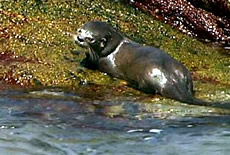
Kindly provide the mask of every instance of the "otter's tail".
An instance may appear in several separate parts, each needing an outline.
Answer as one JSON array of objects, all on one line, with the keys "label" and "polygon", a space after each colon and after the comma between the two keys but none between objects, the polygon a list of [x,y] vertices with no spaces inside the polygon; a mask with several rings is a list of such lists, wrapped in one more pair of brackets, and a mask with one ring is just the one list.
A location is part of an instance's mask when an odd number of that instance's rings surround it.
[{"label": "otter's tail", "polygon": [[201,99],[196,98],[193,94],[192,87],[189,89],[184,83],[178,84],[178,83],[173,85],[175,86],[171,88],[173,89],[167,89],[167,92],[164,92],[165,96],[167,96],[171,98],[188,104],[195,105],[211,107],[226,109],[230,109],[230,101],[221,101],[213,102],[205,101]]},{"label": "otter's tail", "polygon": [[187,94],[185,98],[182,100],[180,101],[193,105],[208,106],[218,108],[226,109],[230,109],[230,101],[223,101],[211,102],[205,101],[201,99],[196,98],[190,94]]}]

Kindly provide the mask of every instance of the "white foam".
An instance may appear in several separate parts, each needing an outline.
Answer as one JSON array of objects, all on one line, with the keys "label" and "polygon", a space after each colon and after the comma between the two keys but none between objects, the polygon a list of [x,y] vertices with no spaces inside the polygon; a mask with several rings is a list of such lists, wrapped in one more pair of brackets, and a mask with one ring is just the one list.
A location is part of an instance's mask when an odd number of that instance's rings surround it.
[{"label": "white foam", "polygon": [[163,130],[159,129],[150,129],[149,132],[152,133],[160,134]]},{"label": "white foam", "polygon": [[43,89],[45,90],[35,91],[31,91],[30,94],[42,95],[46,95],[59,96],[63,96],[64,94],[64,92],[63,91],[59,91],[51,90]]},{"label": "white foam", "polygon": [[138,132],[143,132],[145,130],[141,129],[134,129],[126,131],[129,133]]}]

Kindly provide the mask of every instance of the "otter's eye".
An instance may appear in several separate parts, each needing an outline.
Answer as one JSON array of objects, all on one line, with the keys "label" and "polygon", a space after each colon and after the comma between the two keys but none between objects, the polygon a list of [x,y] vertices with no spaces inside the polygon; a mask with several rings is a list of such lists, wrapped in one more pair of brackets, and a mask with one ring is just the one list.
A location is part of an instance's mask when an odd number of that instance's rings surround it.
[{"label": "otter's eye", "polygon": [[96,41],[94,40],[96,39],[87,37],[86,40],[90,43],[94,43]]}]

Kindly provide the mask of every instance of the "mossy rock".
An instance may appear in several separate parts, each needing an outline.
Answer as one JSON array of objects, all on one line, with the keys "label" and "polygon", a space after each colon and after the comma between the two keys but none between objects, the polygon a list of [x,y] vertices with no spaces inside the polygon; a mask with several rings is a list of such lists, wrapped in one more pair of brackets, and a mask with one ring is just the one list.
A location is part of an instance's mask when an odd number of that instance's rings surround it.
[{"label": "mossy rock", "polygon": [[[90,1],[80,0],[75,1],[67,0],[23,0],[19,1],[5,1],[0,3],[0,80],[11,84],[15,84],[24,87],[38,87],[42,86],[49,87],[60,87],[74,89],[74,90],[83,89],[93,93],[94,89],[88,89],[93,86],[98,87],[99,93],[105,93],[117,96],[126,96],[124,97],[136,96],[141,98],[146,95],[126,86],[124,81],[114,79],[98,71],[91,71],[81,66],[80,62],[84,59],[86,50],[79,47],[75,44],[69,33],[73,33],[86,22],[92,20],[99,20],[107,22],[130,38],[140,43],[155,46],[162,49],[187,66],[192,73],[195,81],[195,85],[198,97],[206,99],[217,100],[215,99],[223,100],[230,99],[230,82],[229,78],[230,72],[230,61],[229,57],[223,49],[200,41],[185,35],[181,33],[169,26],[154,19],[150,16],[140,11],[121,2],[112,0],[88,0]],[[153,103],[152,96],[141,100],[141,102],[148,103]],[[167,99],[163,100],[153,101],[162,104],[174,101]],[[90,87],[82,87],[89,85]]]}]

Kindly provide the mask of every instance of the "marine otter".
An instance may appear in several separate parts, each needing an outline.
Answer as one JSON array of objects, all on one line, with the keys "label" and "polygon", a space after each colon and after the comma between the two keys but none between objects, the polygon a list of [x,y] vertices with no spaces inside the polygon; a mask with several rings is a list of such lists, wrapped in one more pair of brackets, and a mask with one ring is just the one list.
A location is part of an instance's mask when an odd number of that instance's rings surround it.
[{"label": "marine otter", "polygon": [[217,103],[210,103],[194,97],[193,92],[193,84],[190,72],[188,70],[184,65],[173,58],[165,52],[157,48],[150,46],[144,46],[129,39],[120,33],[104,22],[96,21],[89,21],[82,28],[78,29],[77,34],[73,36],[76,43],[81,46],[89,48],[89,52],[87,56],[87,63],[92,67],[108,74],[114,77],[126,80],[134,87],[145,92],[152,93],[157,93],[163,96],[190,104],[208,106],[214,106],[218,107],[227,106]]}]

